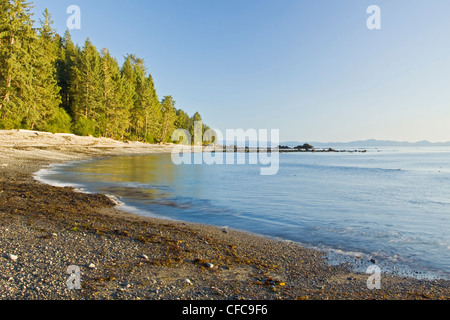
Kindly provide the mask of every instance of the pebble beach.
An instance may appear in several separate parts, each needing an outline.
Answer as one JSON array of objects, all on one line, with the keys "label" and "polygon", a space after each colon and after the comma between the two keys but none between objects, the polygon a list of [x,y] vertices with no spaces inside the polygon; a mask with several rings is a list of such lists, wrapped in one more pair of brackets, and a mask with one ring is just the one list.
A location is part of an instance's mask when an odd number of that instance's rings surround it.
[{"label": "pebble beach", "polygon": [[[106,157],[171,152],[172,145],[151,145],[134,142],[121,142],[107,139],[26,131],[0,131],[0,299],[7,300],[248,300],[448,300],[450,296],[450,280],[425,280],[381,274],[381,289],[371,289],[367,287],[368,274],[353,272],[348,265],[333,266],[327,263],[323,252],[305,248],[295,243],[272,239],[236,230],[218,228],[204,225],[142,217],[119,210],[113,200],[104,195],[79,193],[72,188],[54,187],[38,182],[33,173],[52,164],[78,160]],[[77,289],[70,289],[67,284],[69,266],[79,266],[81,287]]]}]

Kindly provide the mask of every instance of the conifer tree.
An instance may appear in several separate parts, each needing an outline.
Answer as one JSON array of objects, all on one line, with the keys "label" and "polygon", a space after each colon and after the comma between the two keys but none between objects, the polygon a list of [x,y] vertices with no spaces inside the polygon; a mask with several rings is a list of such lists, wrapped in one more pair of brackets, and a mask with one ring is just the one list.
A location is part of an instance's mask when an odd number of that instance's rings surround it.
[{"label": "conifer tree", "polygon": [[[60,88],[57,83],[56,70],[56,64],[58,52],[58,45],[56,33],[52,28],[52,22],[50,13],[45,9],[42,20],[40,20],[41,27],[38,31],[38,37],[33,48],[34,61],[33,86],[35,89],[35,96],[32,103],[29,108],[33,111],[26,119],[28,126],[31,130],[35,128],[40,130],[57,131],[61,130],[66,131],[70,124],[64,123],[65,120],[70,123],[70,118],[66,115],[64,110],[59,108],[61,101]],[[57,128],[60,126],[64,128]]]},{"label": "conifer tree", "polygon": [[146,89],[148,93],[148,102],[144,105],[145,121],[145,142],[154,142],[157,134],[158,126],[158,122],[161,117],[161,109],[160,104],[155,88],[154,82],[152,76],[149,74],[146,80]]},{"label": "conifer tree", "polygon": [[127,106],[124,81],[121,75],[119,65],[116,59],[112,57],[107,49],[102,49],[102,69],[103,91],[104,125],[104,136],[114,138],[123,138],[129,125],[128,121],[129,117],[129,109]]},{"label": "conifer tree", "polygon": [[1,68],[0,72],[1,76],[0,91],[0,127],[8,129],[23,126],[22,120],[26,117],[28,103],[32,100],[35,95],[32,83],[33,69],[34,67],[31,47],[36,39],[36,35],[33,29],[33,24],[32,15],[30,11],[31,6],[23,0],[1,2],[2,9],[7,9],[2,12],[1,18],[0,43],[2,44],[1,49]]},{"label": "conifer tree", "polygon": [[161,119],[159,124],[160,126],[159,135],[157,141],[158,143],[169,142],[173,131],[175,130],[175,122],[177,118],[175,106],[175,102],[172,96],[166,96],[161,103]]},{"label": "conifer tree", "polygon": [[177,118],[175,122],[175,126],[178,128],[188,130],[189,132],[190,126],[190,118],[188,114],[184,111],[182,109],[178,109],[177,112]]},{"label": "conifer tree", "polygon": [[99,53],[93,44],[87,39],[82,51],[78,56],[76,60],[73,68],[75,72],[73,81],[77,82],[77,88],[73,90],[74,99],[72,107],[76,121],[74,127],[75,132],[84,135],[94,135],[99,129],[96,123],[100,115],[99,113],[102,109],[102,92],[101,69],[101,61]]},{"label": "conifer tree", "polygon": [[133,108],[130,110],[130,114],[131,118],[130,121],[133,127],[133,131],[136,137],[142,136],[144,131],[143,129],[145,125],[145,112],[146,104],[148,104],[150,99],[148,89],[147,91],[146,73],[146,69],[144,63],[142,59],[131,56],[133,68],[135,83],[135,99]]},{"label": "conifer tree", "polygon": [[193,136],[200,134],[195,132],[195,122],[202,122],[202,118],[200,114],[197,111],[190,119],[189,123],[189,127],[188,131],[190,132],[192,138]]},{"label": "conifer tree", "polygon": [[135,101],[137,100],[136,89],[137,84],[136,81],[133,63],[134,55],[128,55],[125,59],[121,69],[121,74],[123,81],[123,88],[124,106],[128,109],[129,113],[129,120],[128,118],[129,124],[127,131],[128,137],[132,139],[133,132],[137,131],[134,129],[133,118],[134,116],[132,115],[135,105]]},{"label": "conifer tree", "polygon": [[5,96],[6,80],[7,68],[6,61],[7,55],[8,33],[10,20],[9,16],[10,8],[10,4],[8,0],[0,0],[0,91],[0,114],[2,109],[4,96]]},{"label": "conifer tree", "polygon": [[134,107],[132,110],[132,122],[136,130],[136,134],[148,142],[153,142],[155,137],[158,133],[158,122],[160,118],[160,107],[152,76],[147,74],[147,70],[143,60],[138,58],[134,62],[134,70],[136,82],[136,97]]},{"label": "conifer tree", "polygon": [[61,105],[67,113],[74,117],[73,110],[74,99],[72,97],[73,93],[78,90],[79,86],[76,80],[76,72],[75,63],[78,58],[79,50],[72,41],[71,36],[67,29],[63,37],[58,36],[59,39],[58,44],[58,51],[56,64],[58,85],[60,85]]},{"label": "conifer tree", "polygon": [[8,32],[9,18],[10,4],[8,0],[0,0],[0,127],[4,126],[3,122],[5,118],[5,113],[6,109],[5,102],[6,88],[7,66],[6,62],[7,54]]},{"label": "conifer tree", "polygon": [[30,9],[31,5],[23,0],[0,0],[0,129],[24,128],[60,132],[68,132],[72,129],[76,134],[102,136],[123,139],[136,139],[148,142],[169,142],[172,131],[176,128],[182,128],[193,132],[194,121],[201,121],[201,115],[197,113],[190,117],[181,109],[176,110],[172,96],[166,96],[160,103],[152,76],[147,70],[144,60],[132,55],[127,56],[121,68],[115,58],[105,48],[100,54],[92,43],[87,39],[82,49],[74,44],[68,30],[62,37],[53,30],[50,12],[46,9],[38,29],[33,28],[34,23]]}]

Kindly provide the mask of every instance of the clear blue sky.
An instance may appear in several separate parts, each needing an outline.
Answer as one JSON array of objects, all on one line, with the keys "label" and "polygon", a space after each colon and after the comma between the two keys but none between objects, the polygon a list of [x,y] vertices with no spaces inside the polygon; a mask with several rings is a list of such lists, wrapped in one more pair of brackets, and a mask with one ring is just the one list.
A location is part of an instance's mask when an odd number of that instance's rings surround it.
[{"label": "clear blue sky", "polygon": [[[121,62],[124,55],[131,52],[144,59],[154,79],[159,96],[172,95],[180,108],[191,114],[198,110],[210,126],[224,131],[228,128],[280,129],[281,141],[289,140],[330,142],[370,139],[450,141],[450,0],[420,0],[304,0],[126,0],[39,0],[34,2],[37,19],[46,7],[50,10],[58,33],[64,33],[68,16],[66,10],[69,5],[76,4],[81,8],[81,30],[70,31],[74,41],[82,46],[88,36],[99,50],[106,46]],[[373,4],[381,7],[381,30],[370,30],[366,28],[367,7]]]}]

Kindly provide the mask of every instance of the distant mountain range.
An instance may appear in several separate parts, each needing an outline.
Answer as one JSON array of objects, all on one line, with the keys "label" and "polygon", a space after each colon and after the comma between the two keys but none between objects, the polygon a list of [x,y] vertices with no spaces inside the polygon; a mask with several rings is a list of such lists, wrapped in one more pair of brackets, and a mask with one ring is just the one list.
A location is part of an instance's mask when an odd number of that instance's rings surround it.
[{"label": "distant mountain range", "polygon": [[369,147],[392,146],[412,146],[410,147],[419,146],[450,146],[450,142],[430,142],[425,140],[417,142],[402,142],[398,141],[382,140],[370,139],[366,140],[347,142],[331,142],[327,143],[319,142],[308,142],[292,141],[288,141],[280,143],[280,145],[293,147],[301,145],[308,143],[317,148],[323,148],[330,147],[339,146],[346,147],[344,146],[353,147],[361,147],[365,148]]}]

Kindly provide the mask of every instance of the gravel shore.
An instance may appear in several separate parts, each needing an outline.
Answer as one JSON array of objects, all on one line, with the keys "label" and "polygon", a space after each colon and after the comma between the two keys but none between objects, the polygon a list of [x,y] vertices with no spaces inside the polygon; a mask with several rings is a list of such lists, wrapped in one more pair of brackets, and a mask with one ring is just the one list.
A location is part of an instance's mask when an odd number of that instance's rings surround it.
[{"label": "gravel shore", "polygon": [[[367,289],[368,274],[351,272],[346,266],[331,266],[327,264],[323,253],[302,247],[298,244],[266,238],[235,230],[228,230],[202,225],[141,217],[118,210],[107,196],[77,193],[71,188],[53,187],[39,183],[33,177],[33,173],[52,163],[119,155],[170,152],[171,146],[159,146],[67,135],[54,135],[34,132],[0,131],[0,299],[55,300],[84,300],[103,299],[126,300],[136,299],[165,300],[257,299],[261,300],[284,299],[331,299],[336,300],[397,299],[450,299],[450,280],[421,280],[381,274],[381,289]],[[69,266],[77,266],[80,270],[81,286],[79,290],[69,290],[67,285]]]}]

